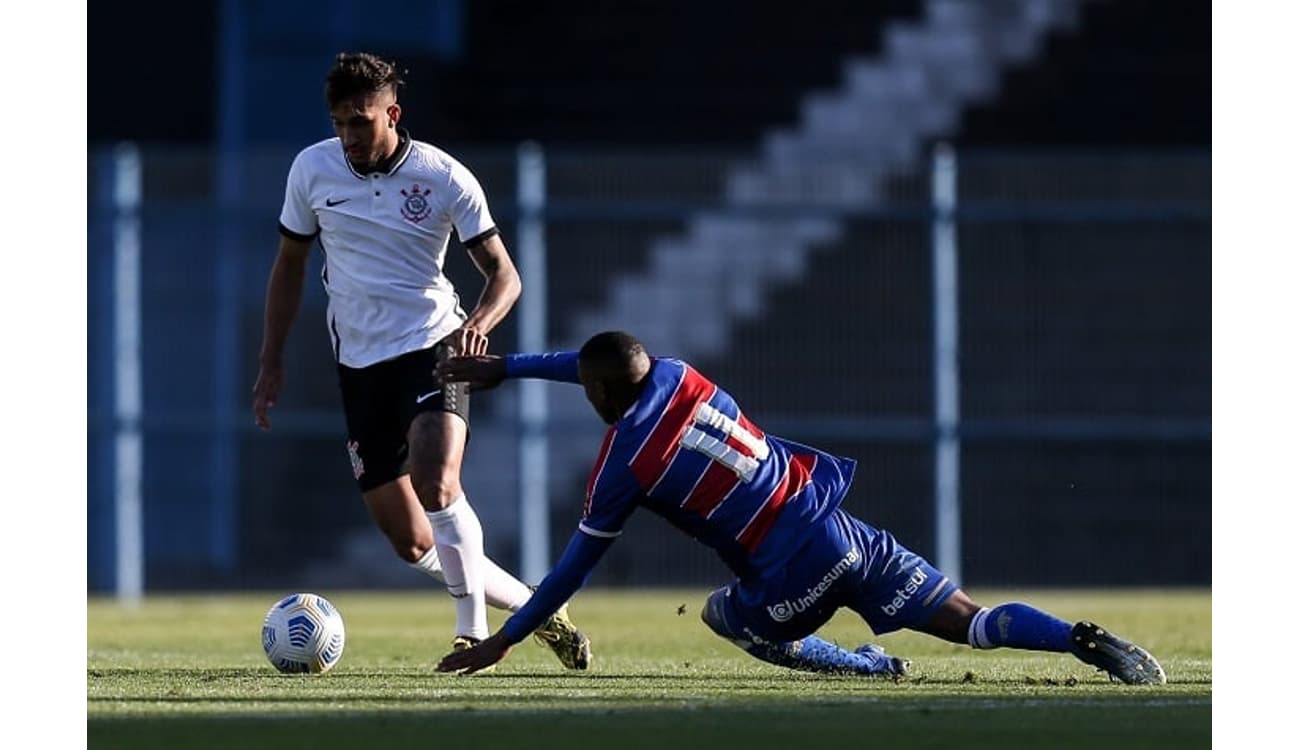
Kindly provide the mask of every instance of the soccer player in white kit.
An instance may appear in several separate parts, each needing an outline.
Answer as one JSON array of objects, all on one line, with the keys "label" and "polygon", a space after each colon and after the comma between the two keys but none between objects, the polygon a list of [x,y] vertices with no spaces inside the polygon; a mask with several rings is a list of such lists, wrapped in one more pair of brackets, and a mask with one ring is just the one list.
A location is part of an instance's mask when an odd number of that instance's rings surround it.
[{"label": "soccer player in white kit", "polygon": [[[290,166],[281,216],[279,248],[268,283],[259,371],[252,394],[256,424],[265,431],[284,381],[283,348],[301,298],[306,263],[312,243],[318,239],[326,257],[322,280],[329,296],[327,323],[337,364],[348,433],[346,447],[354,475],[370,513],[401,559],[445,584],[457,607],[453,649],[467,648],[488,635],[485,604],[515,612],[530,598],[531,589],[484,556],[482,527],[461,486],[460,470],[468,433],[469,392],[465,384],[443,385],[433,375],[437,362],[449,356],[485,354],[490,332],[508,313],[522,290],[519,277],[491,216],[484,193],[474,175],[450,155],[400,129],[399,73],[391,63],[369,53],[339,54],[326,79],[326,96],[335,136],[302,149]],[[453,228],[486,281],[476,306],[467,315],[441,267]],[[586,669],[590,659],[590,643],[562,611],[534,633],[570,669]]]}]

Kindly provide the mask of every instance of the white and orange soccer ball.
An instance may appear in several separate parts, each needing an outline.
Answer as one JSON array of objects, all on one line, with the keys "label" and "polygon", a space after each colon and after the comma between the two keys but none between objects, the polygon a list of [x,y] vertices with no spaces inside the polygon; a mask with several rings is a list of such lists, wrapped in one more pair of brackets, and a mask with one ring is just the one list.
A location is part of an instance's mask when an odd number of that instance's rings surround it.
[{"label": "white and orange soccer ball", "polygon": [[262,644],[267,658],[275,668],[284,673],[304,673],[319,674],[328,671],[338,663],[343,653],[345,641],[344,623],[338,610],[324,597],[311,593],[297,593],[285,597],[270,608],[265,617],[262,629]]}]

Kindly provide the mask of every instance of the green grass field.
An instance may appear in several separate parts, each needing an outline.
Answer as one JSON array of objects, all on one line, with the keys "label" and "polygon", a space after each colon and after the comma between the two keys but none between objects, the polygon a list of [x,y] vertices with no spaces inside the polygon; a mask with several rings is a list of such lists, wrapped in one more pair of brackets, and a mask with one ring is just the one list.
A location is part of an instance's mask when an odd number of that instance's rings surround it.
[{"label": "green grass field", "polygon": [[[93,598],[88,601],[87,701],[89,746],[135,748],[386,747],[433,748],[673,748],[812,747],[833,740],[847,747],[959,748],[1189,748],[1211,746],[1211,597],[1209,591],[970,591],[982,603],[1025,600],[1069,620],[1090,618],[1153,651],[1170,677],[1168,686],[1141,688],[1114,683],[1067,655],[1000,650],[979,652],[908,632],[875,638],[853,613],[840,613],[820,634],[849,647],[870,640],[914,661],[905,681],[807,675],[762,664],[711,634],[697,616],[708,590],[581,591],[570,606],[574,619],[593,639],[594,664],[586,673],[565,672],[544,647],[524,642],[491,674],[464,677],[433,672],[432,666],[447,649],[453,618],[449,599],[436,591],[400,594],[320,591],[341,609],[347,629],[347,645],[339,666],[323,676],[281,676],[266,662],[260,647],[260,620],[279,594],[152,597],[134,609]],[[494,610],[489,621],[494,629],[503,619]]]}]

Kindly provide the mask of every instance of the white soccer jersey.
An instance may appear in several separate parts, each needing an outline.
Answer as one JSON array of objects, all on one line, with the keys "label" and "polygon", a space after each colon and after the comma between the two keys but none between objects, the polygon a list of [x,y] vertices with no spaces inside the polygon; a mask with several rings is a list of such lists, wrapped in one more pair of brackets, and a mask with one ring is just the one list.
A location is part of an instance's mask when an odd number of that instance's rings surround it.
[{"label": "white soccer jersey", "polygon": [[339,138],[327,139],[301,150],[290,167],[280,221],[281,231],[300,240],[319,236],[326,257],[322,280],[329,297],[327,323],[338,362],[349,367],[362,367],[431,346],[459,326],[466,317],[453,286],[441,270],[453,226],[467,246],[496,232],[483,192],[474,174],[448,154],[427,143],[411,140],[403,131],[402,140],[386,171],[363,175],[354,170],[345,157]]}]

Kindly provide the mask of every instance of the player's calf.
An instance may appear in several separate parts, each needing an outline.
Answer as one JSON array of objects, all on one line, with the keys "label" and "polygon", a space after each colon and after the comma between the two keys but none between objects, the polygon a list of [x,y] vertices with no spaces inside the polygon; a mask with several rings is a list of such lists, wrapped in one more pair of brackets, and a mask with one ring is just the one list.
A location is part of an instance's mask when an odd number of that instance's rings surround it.
[{"label": "player's calf", "polygon": [[981,608],[971,616],[967,634],[968,643],[975,649],[990,649],[1003,647],[1063,653],[1071,650],[1070,624],[1030,605],[1018,602],[1000,604],[992,609]]}]

